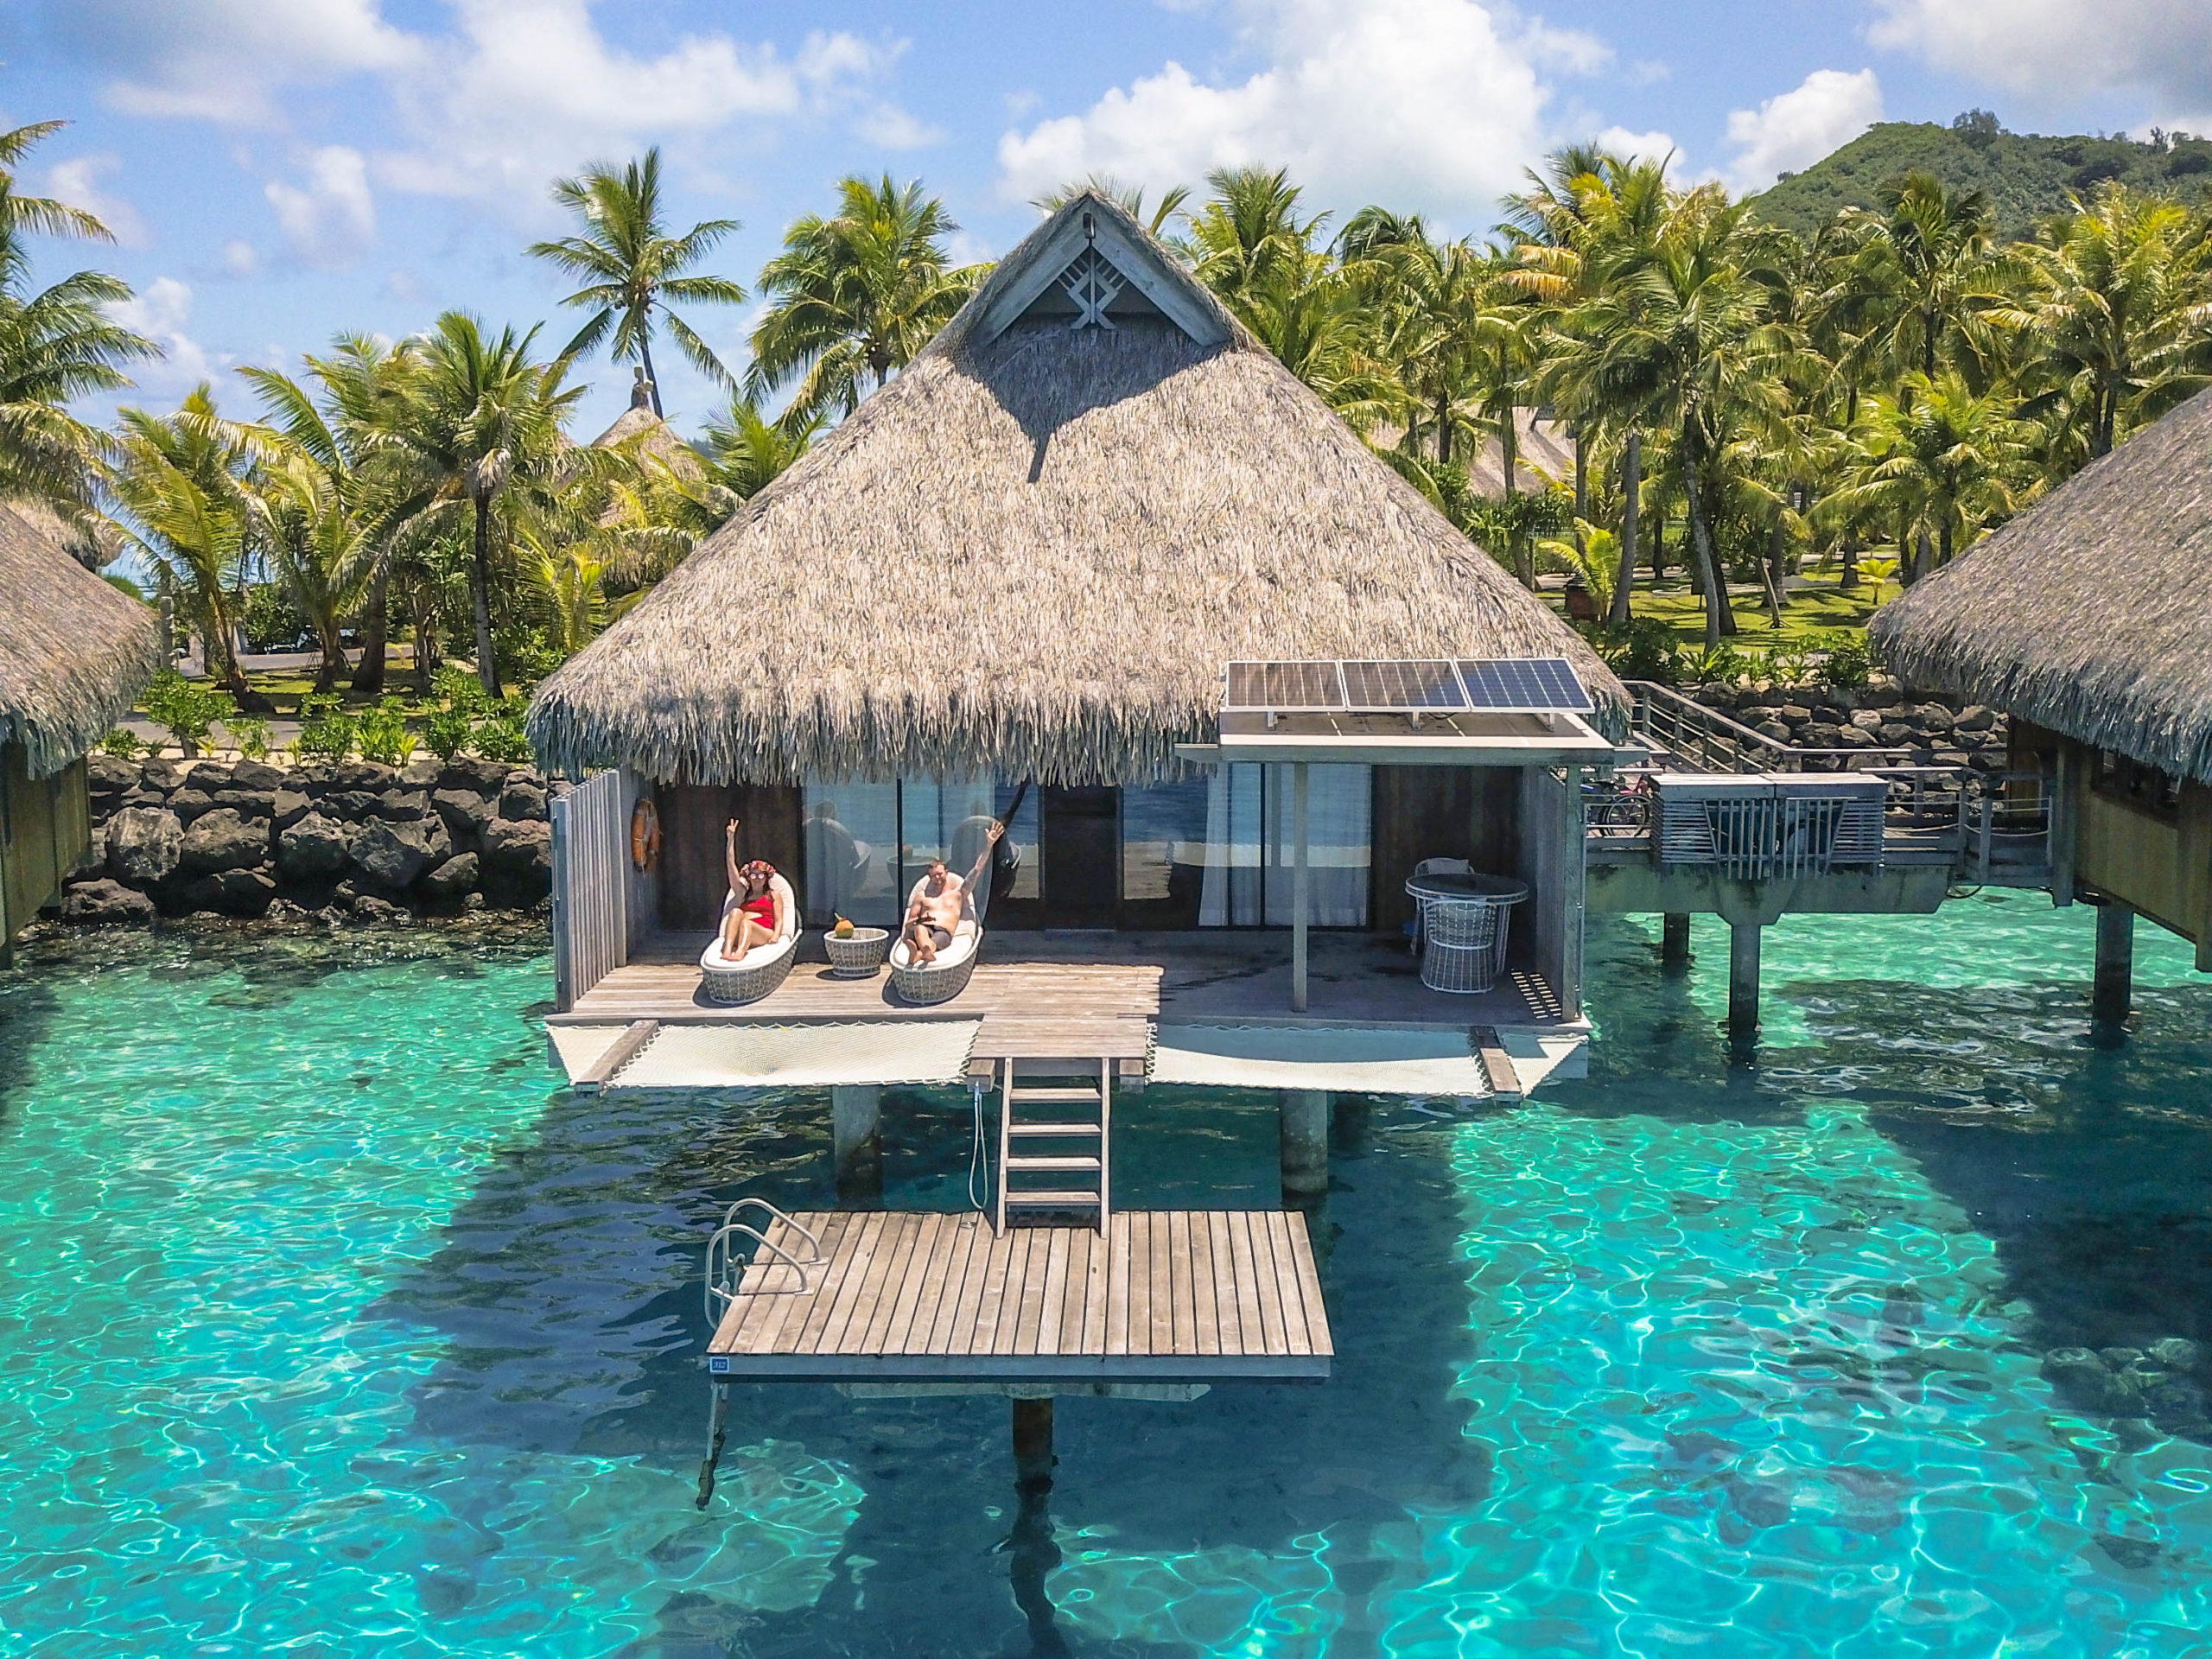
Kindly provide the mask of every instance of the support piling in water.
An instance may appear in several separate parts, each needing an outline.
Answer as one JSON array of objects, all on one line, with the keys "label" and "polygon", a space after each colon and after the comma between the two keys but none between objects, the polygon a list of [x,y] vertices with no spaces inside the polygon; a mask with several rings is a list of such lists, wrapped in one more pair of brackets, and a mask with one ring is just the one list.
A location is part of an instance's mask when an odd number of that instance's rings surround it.
[{"label": "support piling in water", "polygon": [[1011,1402],[1011,1430],[1018,1490],[1027,1492],[1049,1490],[1056,1459],[1053,1452],[1053,1426],[1054,1400],[1048,1395],[1039,1398],[1014,1398]]},{"label": "support piling in water", "polygon": [[2124,1023],[2132,1011],[2132,966],[2134,913],[2131,907],[2108,898],[2098,909],[2095,933],[2095,956],[2092,996],[2092,1020],[2096,1025],[2117,1027]]},{"label": "support piling in water", "polygon": [[1757,923],[1731,924],[1730,969],[1727,1028],[1732,1037],[1747,1038],[1756,1034],[1759,1026],[1759,996],[1761,928]]},{"label": "support piling in water", "polygon": [[1331,1097],[1327,1090],[1289,1090],[1281,1091],[1279,1106],[1281,1182],[1285,1205],[1291,1207],[1319,1198],[1327,1192]]},{"label": "support piling in water", "polygon": [[874,1085],[838,1085],[831,1088],[831,1122],[836,1187],[841,1201],[865,1202],[881,1198],[882,1168],[880,1129],[880,1088]]},{"label": "support piling in water", "polygon": [[1662,968],[1677,969],[1687,968],[1691,961],[1691,918],[1688,913],[1663,913],[1661,953]]}]

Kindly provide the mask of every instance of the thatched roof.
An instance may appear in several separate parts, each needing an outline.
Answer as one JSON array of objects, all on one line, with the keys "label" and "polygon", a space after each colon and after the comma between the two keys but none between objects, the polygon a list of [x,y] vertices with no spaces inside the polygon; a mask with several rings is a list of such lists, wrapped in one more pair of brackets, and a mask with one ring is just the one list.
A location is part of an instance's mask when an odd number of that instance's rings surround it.
[{"label": "thatched roof", "polygon": [[84,753],[124,714],[158,664],[158,622],[154,612],[83,568],[61,546],[10,509],[0,507],[0,743],[22,744],[33,777],[50,776]]},{"label": "thatched roof", "polygon": [[[1525,493],[1541,493],[1554,482],[1571,486],[1574,475],[1573,436],[1562,423],[1542,416],[1534,409],[1516,409],[1516,490]],[[1496,500],[1503,495],[1503,448],[1495,435],[1484,439],[1479,454],[1469,468],[1469,483],[1476,493]]]},{"label": "thatched roof", "polygon": [[[1176,772],[1172,745],[1211,733],[1229,658],[1563,654],[1616,706],[1622,689],[1576,635],[1408,487],[1113,203],[1084,194],[1021,243],[928,349],[746,506],[639,606],[545,683],[529,711],[529,734],[546,764],[569,771],[625,762],[656,777],[708,782],[994,772],[1052,782],[1143,782]],[[1111,264],[1110,328],[1081,326],[1065,284],[1095,254]]]},{"label": "thatched roof", "polygon": [[2212,391],[2201,393],[2094,463],[1876,614],[1871,630],[1877,649],[1909,683],[1960,694],[2174,775],[2212,783],[2212,607],[2201,584],[2212,566]]},{"label": "thatched roof", "polygon": [[697,454],[648,407],[634,404],[592,442],[591,448],[611,448],[637,439],[638,448],[681,477],[696,478],[701,472]]}]

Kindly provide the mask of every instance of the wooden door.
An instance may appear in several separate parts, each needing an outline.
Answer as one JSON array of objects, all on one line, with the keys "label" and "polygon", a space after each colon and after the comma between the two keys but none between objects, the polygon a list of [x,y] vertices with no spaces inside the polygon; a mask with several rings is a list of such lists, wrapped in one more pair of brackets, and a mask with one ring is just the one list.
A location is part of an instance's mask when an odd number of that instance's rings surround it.
[{"label": "wooden door", "polygon": [[1046,925],[1052,928],[1112,928],[1119,925],[1121,902],[1119,790],[1109,787],[1046,788],[1040,791],[1041,886]]},{"label": "wooden door", "polygon": [[718,925],[727,886],[723,855],[724,827],[735,810],[734,791],[728,786],[662,785],[656,790],[664,840],[660,871],[660,920],[664,928],[684,932],[709,932]]}]

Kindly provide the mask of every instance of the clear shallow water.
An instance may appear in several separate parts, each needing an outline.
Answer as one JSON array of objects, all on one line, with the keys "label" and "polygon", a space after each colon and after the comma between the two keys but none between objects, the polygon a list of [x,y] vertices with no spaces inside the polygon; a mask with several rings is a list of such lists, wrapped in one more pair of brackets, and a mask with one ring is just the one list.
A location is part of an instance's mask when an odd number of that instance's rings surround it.
[{"label": "clear shallow water", "polygon": [[[299,943],[85,944],[0,982],[0,1654],[1641,1654],[2198,1655],[2212,1623],[2212,1370],[2169,1346],[2120,1412],[2046,1366],[2051,1352],[2212,1338],[2212,991],[2162,935],[2139,938],[2139,1033],[2118,1051],[2082,1037],[2090,918],[2009,898],[1951,905],[1940,919],[1798,922],[1770,935],[1766,1044],[1734,1067],[1718,1033],[1726,955],[1715,925],[1689,977],[1662,978],[1647,929],[1610,923],[1590,941],[1599,1040],[1591,1076],[1509,1111],[1376,1103],[1340,1114],[1335,1187],[1318,1223],[1340,1361],[1326,1387],[1223,1389],[1189,1405],[1065,1401],[1049,1510],[1016,1503],[1001,1401],[850,1403],[823,1389],[739,1389],[716,1505],[690,1507],[705,1417],[696,1255],[711,1216],[739,1192],[830,1203],[826,1116],[816,1101],[574,1100],[550,1088],[533,1018],[545,963],[494,953],[340,965]],[[1274,1124],[1268,1103],[1157,1090],[1118,1112],[1116,1191],[1130,1205],[1272,1202]],[[965,1179],[965,1098],[913,1094],[887,1102],[888,1200],[956,1206]]]}]

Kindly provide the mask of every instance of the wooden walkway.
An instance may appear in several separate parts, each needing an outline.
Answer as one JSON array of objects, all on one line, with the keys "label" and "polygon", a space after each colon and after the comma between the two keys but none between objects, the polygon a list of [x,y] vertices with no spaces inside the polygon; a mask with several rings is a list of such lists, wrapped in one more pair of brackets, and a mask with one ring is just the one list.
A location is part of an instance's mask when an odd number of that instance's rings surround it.
[{"label": "wooden walkway", "polygon": [[[807,1268],[808,1288],[801,1290],[799,1274],[760,1249],[709,1346],[709,1370],[718,1379],[955,1381],[1316,1379],[1326,1377],[1333,1351],[1304,1217],[1294,1212],[1234,1211],[1115,1213],[1106,1237],[1088,1227],[1017,1227],[995,1236],[986,1217],[972,1213],[854,1211],[804,1212],[794,1219],[819,1237],[823,1261]],[[780,1220],[768,1230],[769,1239],[804,1261],[811,1248]]]}]

